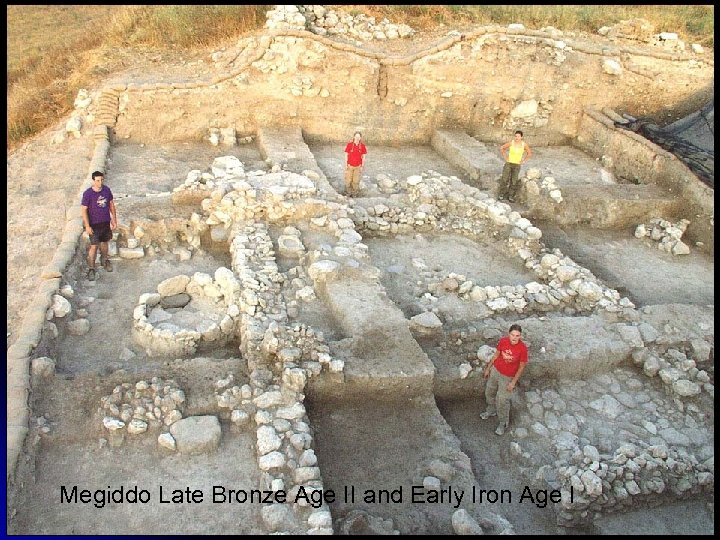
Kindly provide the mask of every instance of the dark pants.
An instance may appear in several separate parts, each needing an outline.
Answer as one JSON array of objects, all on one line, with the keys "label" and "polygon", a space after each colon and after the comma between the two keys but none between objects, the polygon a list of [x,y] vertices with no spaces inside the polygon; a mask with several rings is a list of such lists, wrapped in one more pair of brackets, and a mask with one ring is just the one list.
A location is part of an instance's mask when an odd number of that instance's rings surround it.
[{"label": "dark pants", "polygon": [[90,237],[90,241],[91,245],[96,245],[100,243],[107,242],[112,239],[113,234],[110,226],[110,222],[103,222],[101,223],[91,224],[91,226],[93,233]]},{"label": "dark pants", "polygon": [[498,198],[502,198],[514,201],[517,193],[519,192],[519,178],[520,164],[515,164],[508,162],[506,162],[503,169],[498,191]]}]

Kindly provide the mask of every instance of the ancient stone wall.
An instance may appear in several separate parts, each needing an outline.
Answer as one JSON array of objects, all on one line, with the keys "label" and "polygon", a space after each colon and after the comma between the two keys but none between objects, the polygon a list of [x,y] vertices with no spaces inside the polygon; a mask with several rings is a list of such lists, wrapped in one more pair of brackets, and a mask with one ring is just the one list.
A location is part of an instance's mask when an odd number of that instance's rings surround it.
[{"label": "ancient stone wall", "polygon": [[590,109],[582,116],[576,143],[582,150],[596,157],[609,156],[612,160],[616,175],[625,177],[644,184],[654,183],[676,194],[684,201],[684,217],[690,220],[686,233],[689,242],[703,242],[702,248],[710,253],[714,253],[714,202],[713,189],[704,184],[679,160],[673,155],[639,135],[629,131],[615,128],[611,119],[597,111]]},{"label": "ancient stone wall", "polygon": [[184,140],[204,137],[209,128],[234,127],[239,136],[255,133],[259,126],[298,124],[310,139],[341,140],[358,127],[372,143],[427,142],[436,128],[457,127],[485,140],[503,140],[510,130],[522,129],[539,144],[560,144],[577,135],[583,106],[618,107],[628,110],[653,108],[658,94],[664,95],[667,103],[680,103],[698,92],[712,93],[712,66],[683,53],[670,54],[637,47],[602,46],[562,37],[561,33],[488,26],[466,35],[453,35],[429,49],[402,58],[367,51],[301,30],[274,31],[242,40],[226,65],[228,71],[209,81],[200,81],[120,86],[115,89],[119,96],[119,113],[114,131],[118,137],[140,140]]}]

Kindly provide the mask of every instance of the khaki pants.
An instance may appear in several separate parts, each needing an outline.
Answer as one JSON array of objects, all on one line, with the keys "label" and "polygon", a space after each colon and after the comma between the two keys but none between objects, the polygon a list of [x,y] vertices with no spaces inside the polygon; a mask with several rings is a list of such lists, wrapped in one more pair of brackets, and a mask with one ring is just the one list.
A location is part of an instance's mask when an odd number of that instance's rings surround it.
[{"label": "khaki pants", "polygon": [[507,427],[509,424],[512,393],[507,391],[507,385],[512,381],[512,377],[505,376],[498,372],[496,368],[492,366],[491,373],[486,384],[485,393],[486,403],[487,405],[486,412],[493,413],[497,413],[498,419],[498,424]]},{"label": "khaki pants", "polygon": [[507,162],[504,165],[498,191],[498,197],[514,201],[515,198],[519,191],[520,185],[519,179],[520,165]]},{"label": "khaki pants", "polygon": [[362,166],[354,166],[346,165],[345,176],[345,183],[347,193],[357,194],[359,190],[360,181],[362,170]]}]

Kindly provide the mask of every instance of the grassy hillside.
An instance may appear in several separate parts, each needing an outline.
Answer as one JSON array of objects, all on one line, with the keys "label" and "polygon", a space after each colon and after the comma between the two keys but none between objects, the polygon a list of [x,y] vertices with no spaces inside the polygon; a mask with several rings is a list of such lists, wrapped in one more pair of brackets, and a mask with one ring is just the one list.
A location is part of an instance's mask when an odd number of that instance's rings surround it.
[{"label": "grassy hillside", "polygon": [[[125,58],[134,51],[150,48],[174,50],[203,48],[263,28],[268,5],[242,6],[20,6],[7,6],[7,114],[7,146],[10,151],[72,110],[74,99],[79,89],[97,87],[101,79],[121,67],[120,50]],[[382,6],[348,5],[331,7],[354,13],[361,13],[409,25],[420,30],[434,30],[443,25],[450,28],[478,24],[521,22],[531,29],[550,25],[559,29],[595,33],[599,27],[640,16],[654,24],[657,31],[678,32],[683,40],[713,47],[714,8],[710,6],[469,6],[440,5]]]}]

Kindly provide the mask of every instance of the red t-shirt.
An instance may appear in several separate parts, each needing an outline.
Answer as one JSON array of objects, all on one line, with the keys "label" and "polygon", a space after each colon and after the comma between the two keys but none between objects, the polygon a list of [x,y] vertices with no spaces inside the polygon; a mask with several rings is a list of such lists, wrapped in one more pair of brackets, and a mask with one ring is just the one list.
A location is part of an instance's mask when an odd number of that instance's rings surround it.
[{"label": "red t-shirt", "polygon": [[347,156],[347,164],[356,167],[362,165],[362,155],[367,154],[366,146],[361,142],[356,145],[354,141],[350,141],[346,146],[345,151],[348,155]]},{"label": "red t-shirt", "polygon": [[[500,353],[493,366],[503,375],[510,377],[514,377],[518,370],[521,362],[528,363],[528,351],[526,345],[520,340],[516,345],[512,345],[508,336],[505,336],[498,341],[497,349]],[[512,354],[512,360],[505,360],[502,354],[503,350]]]}]

